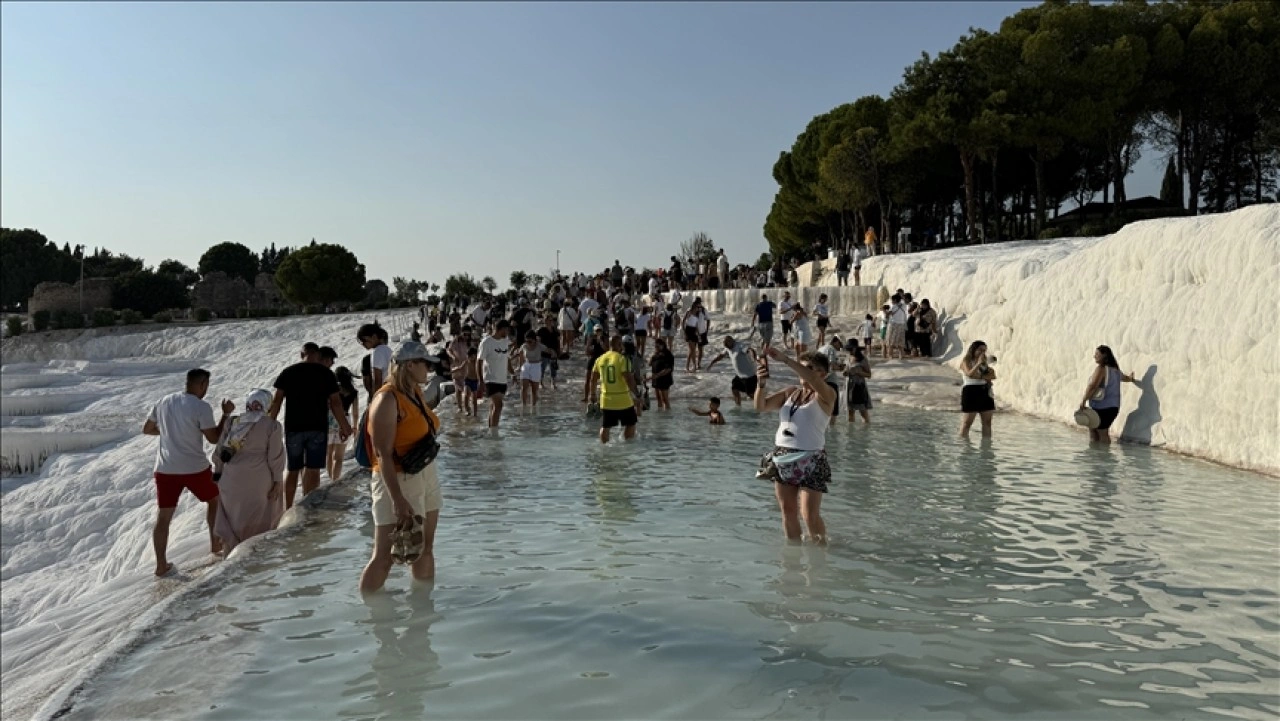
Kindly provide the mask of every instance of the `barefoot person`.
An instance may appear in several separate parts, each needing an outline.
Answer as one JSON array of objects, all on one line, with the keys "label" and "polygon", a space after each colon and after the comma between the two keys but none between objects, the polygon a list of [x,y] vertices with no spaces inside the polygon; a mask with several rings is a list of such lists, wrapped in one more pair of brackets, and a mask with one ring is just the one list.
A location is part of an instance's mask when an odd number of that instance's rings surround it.
[{"label": "barefoot person", "polygon": [[650,374],[650,383],[654,389],[658,408],[670,410],[669,392],[674,383],[674,376],[675,358],[668,346],[666,338],[659,337],[655,342],[655,354],[649,359]]},{"label": "barefoot person", "polygon": [[401,344],[393,354],[388,382],[376,392],[369,414],[369,431],[373,452],[371,487],[373,520],[375,528],[373,553],[360,578],[360,592],[369,594],[382,588],[394,562],[409,563],[414,580],[424,581],[432,579],[435,573],[433,546],[438,517],[443,502],[434,455],[427,452],[423,466],[422,445],[431,446],[440,429],[440,420],[426,404],[419,386],[427,381],[430,372],[427,350],[419,343],[410,341]]},{"label": "barefoot person", "polygon": [[969,347],[960,365],[963,381],[961,402],[962,408],[962,424],[960,435],[967,438],[976,415],[981,417],[982,436],[987,437],[992,436],[992,419],[995,407],[991,386],[991,382],[996,378],[995,370],[991,368],[986,354],[987,346],[983,341],[974,341]]},{"label": "barefoot person", "polygon": [[484,337],[479,346],[478,353],[484,384],[484,394],[489,402],[488,427],[497,428],[500,421],[508,382],[513,372],[511,362],[509,334],[510,324],[504,318],[495,324],[493,333]]},{"label": "barefoot person", "polygon": [[[341,478],[347,444],[341,436],[341,426],[337,418],[330,413],[329,422],[326,468],[331,482]],[[354,428],[360,416],[359,405],[359,394],[354,385],[354,376],[348,368],[344,366],[336,368],[335,377],[339,386],[339,393],[348,423]]]},{"label": "barefoot person", "polygon": [[609,350],[597,359],[589,376],[589,385],[593,387],[599,382],[599,406],[602,412],[602,426],[599,433],[601,443],[609,443],[610,429],[622,425],[624,440],[632,440],[635,436],[641,401],[637,396],[633,370],[624,353],[623,337],[616,335],[610,338]]},{"label": "barefoot person", "polygon": [[849,343],[850,361],[843,372],[846,379],[846,401],[849,423],[854,422],[855,412],[860,413],[864,423],[870,424],[870,412],[872,405],[866,380],[872,377],[872,372],[869,360],[856,342]]},{"label": "barefoot person", "polygon": [[738,342],[731,336],[726,336],[723,342],[724,350],[713,358],[707,366],[708,372],[718,362],[726,357],[731,358],[734,369],[734,376],[731,382],[731,388],[736,406],[740,406],[742,395],[752,399],[755,393],[757,379],[755,370],[758,359],[755,351],[746,342]]},{"label": "barefoot person", "polygon": [[279,423],[266,414],[272,399],[271,391],[257,389],[250,393],[245,402],[245,412],[228,423],[213,455],[213,469],[220,491],[214,529],[228,553],[248,539],[276,528],[285,510],[281,480],[286,465],[283,432]]},{"label": "barefoot person", "polygon": [[778,411],[780,423],[775,438],[775,449],[765,456],[760,475],[772,479],[782,516],[785,536],[788,540],[798,542],[802,537],[801,518],[808,529],[810,540],[820,545],[827,542],[826,527],[820,515],[821,496],[828,491],[831,473],[825,449],[825,434],[836,402],[836,391],[825,382],[829,371],[826,356],[810,353],[794,361],[773,347],[766,351],[767,358],[780,361],[799,376],[800,383],[770,394],[766,387],[769,371],[768,361],[758,364],[758,382],[754,400],[755,411]]},{"label": "barefoot person", "polygon": [[174,569],[166,556],[169,527],[183,489],[189,490],[207,506],[206,514],[212,553],[221,553],[222,545],[214,531],[219,491],[213,480],[211,467],[203,446],[204,440],[216,445],[234,405],[229,399],[222,402],[222,418],[215,424],[212,409],[203,399],[208,390],[210,374],[207,370],[193,369],[187,373],[185,391],[166,395],[153,407],[143,426],[143,434],[160,437],[154,472],[157,493],[158,511],[153,531],[153,545],[157,563],[155,574],[162,577]]},{"label": "barefoot person", "polygon": [[1096,367],[1086,387],[1085,392],[1080,404],[1080,410],[1087,405],[1097,413],[1100,422],[1096,428],[1090,429],[1090,440],[1104,444],[1110,444],[1109,429],[1118,416],[1121,397],[1121,382],[1134,383],[1134,375],[1122,373],[1112,350],[1107,345],[1100,345],[1095,349],[1094,360]]},{"label": "barefoot person", "polygon": [[302,477],[303,496],[318,488],[320,481],[320,472],[326,465],[330,414],[339,421],[339,442],[343,442],[354,433],[344,411],[337,380],[330,368],[337,355],[332,348],[324,347],[304,361],[287,367],[274,382],[275,394],[268,414],[276,420],[283,405],[285,412],[284,428],[287,459],[285,481],[285,508],[292,507],[300,473]]},{"label": "barefoot person", "polygon": [[708,401],[708,406],[705,410],[690,406],[689,410],[695,415],[708,418],[711,425],[724,425],[726,421],[720,409],[721,402],[718,397],[711,397]]}]

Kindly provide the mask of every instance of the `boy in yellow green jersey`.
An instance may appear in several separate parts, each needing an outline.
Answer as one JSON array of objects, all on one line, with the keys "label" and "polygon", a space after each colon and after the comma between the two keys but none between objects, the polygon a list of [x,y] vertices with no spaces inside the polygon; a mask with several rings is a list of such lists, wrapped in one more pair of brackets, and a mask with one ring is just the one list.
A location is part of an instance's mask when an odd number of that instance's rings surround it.
[{"label": "boy in yellow green jersey", "polygon": [[599,404],[603,418],[599,437],[602,443],[608,443],[610,436],[610,429],[618,425],[623,425],[624,439],[631,440],[635,435],[641,401],[634,396],[636,388],[633,370],[629,361],[623,353],[623,341],[621,336],[610,337],[609,350],[598,358],[592,368],[588,388],[595,388],[599,382],[600,396]]}]

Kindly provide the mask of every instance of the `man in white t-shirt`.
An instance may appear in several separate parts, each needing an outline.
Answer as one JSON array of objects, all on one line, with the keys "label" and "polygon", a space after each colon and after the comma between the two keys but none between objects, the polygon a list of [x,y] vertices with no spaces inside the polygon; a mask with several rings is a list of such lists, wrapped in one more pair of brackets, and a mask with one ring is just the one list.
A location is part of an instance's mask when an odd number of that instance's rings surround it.
[{"label": "man in white t-shirt", "polygon": [[719,280],[721,288],[730,288],[729,279],[729,262],[725,250],[721,249],[717,258],[716,262]]},{"label": "man in white t-shirt", "polygon": [[908,314],[906,305],[903,301],[902,296],[896,294],[892,297],[890,308],[887,314],[888,328],[885,341],[887,358],[892,359],[893,350],[897,350],[899,359],[903,357],[905,346],[905,334]]},{"label": "man in white t-shirt", "polygon": [[202,368],[187,372],[185,391],[166,395],[153,407],[143,426],[143,434],[160,437],[154,473],[157,494],[158,512],[153,530],[153,545],[157,563],[155,576],[163,576],[174,570],[166,555],[169,527],[183,489],[189,490],[207,506],[206,518],[209,529],[212,553],[220,553],[223,546],[213,531],[218,505],[218,487],[214,482],[210,461],[204,450],[204,440],[216,445],[228,418],[235,407],[228,399],[222,402],[222,418],[215,424],[212,409],[203,399],[208,390],[210,373]]},{"label": "man in white t-shirt", "polygon": [[661,282],[656,275],[650,277],[648,283],[648,292],[651,299],[655,299],[661,290]]},{"label": "man in white t-shirt", "polygon": [[488,422],[489,428],[496,428],[500,421],[508,381],[513,372],[510,353],[509,323],[506,319],[497,321],[492,335],[486,335],[479,344],[478,359],[481,365],[481,376],[485,387],[484,392],[490,403]]},{"label": "man in white t-shirt", "polygon": [[[392,352],[388,344],[388,336],[386,330],[375,323],[362,325],[357,332],[357,340],[363,348],[370,351],[368,358],[368,367],[361,367],[364,375],[363,381],[368,395],[368,403],[372,401],[373,394],[385,384],[388,376]],[[316,361],[309,358],[304,360]]]},{"label": "man in white t-shirt", "polygon": [[793,315],[793,308],[794,304],[789,291],[784,291],[782,299],[778,305],[778,310],[781,324],[782,338],[784,347],[791,348],[791,338]]}]

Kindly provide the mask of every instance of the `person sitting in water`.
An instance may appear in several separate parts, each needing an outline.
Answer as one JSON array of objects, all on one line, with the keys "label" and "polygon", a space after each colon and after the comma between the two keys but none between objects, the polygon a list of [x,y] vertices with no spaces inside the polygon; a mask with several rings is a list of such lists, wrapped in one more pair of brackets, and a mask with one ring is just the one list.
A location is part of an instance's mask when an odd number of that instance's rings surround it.
[{"label": "person sitting in water", "polygon": [[720,410],[720,399],[717,397],[711,397],[708,402],[708,407],[705,411],[694,407],[690,407],[690,411],[696,415],[709,418],[710,425],[722,425],[726,422],[724,417]]}]

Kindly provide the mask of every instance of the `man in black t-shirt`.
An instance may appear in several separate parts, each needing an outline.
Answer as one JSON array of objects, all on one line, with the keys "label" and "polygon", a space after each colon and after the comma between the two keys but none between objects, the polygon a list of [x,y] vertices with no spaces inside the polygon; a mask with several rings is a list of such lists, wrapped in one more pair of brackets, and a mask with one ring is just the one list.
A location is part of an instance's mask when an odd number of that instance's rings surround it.
[{"label": "man in black t-shirt", "polygon": [[549,374],[553,390],[556,386],[556,380],[558,376],[558,363],[561,353],[561,338],[556,329],[556,317],[548,314],[544,319],[543,327],[537,330],[539,341],[545,349],[542,365],[542,385],[545,386]]},{"label": "man in black t-shirt", "polygon": [[343,442],[353,434],[353,430],[344,413],[336,377],[330,369],[338,354],[330,347],[322,347],[314,357],[315,361],[304,361],[287,367],[274,382],[275,393],[269,413],[273,419],[277,418],[282,405],[285,405],[284,429],[287,458],[287,469],[285,478],[286,508],[291,507],[297,488],[298,473],[302,471],[303,496],[318,488],[321,469],[325,467],[328,438],[328,418],[331,413],[338,421]]}]

